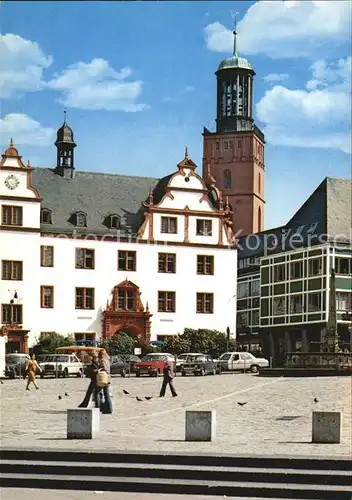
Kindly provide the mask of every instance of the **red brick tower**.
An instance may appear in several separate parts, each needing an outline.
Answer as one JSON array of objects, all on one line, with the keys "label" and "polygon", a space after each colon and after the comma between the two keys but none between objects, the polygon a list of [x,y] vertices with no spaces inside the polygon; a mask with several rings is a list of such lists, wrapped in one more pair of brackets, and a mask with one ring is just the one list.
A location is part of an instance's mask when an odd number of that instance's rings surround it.
[{"label": "red brick tower", "polygon": [[203,176],[206,181],[211,174],[216,180],[216,185],[228,199],[233,211],[233,227],[235,232],[242,230],[242,235],[258,232],[264,229],[264,209],[265,205],[264,182],[265,178],[264,155],[264,135],[254,123],[252,110],[254,70],[247,60],[237,55],[236,39],[237,33],[235,28],[234,32],[234,51],[232,56],[223,60],[216,71],[217,83],[217,109],[216,132],[211,132],[205,127],[203,133]]}]

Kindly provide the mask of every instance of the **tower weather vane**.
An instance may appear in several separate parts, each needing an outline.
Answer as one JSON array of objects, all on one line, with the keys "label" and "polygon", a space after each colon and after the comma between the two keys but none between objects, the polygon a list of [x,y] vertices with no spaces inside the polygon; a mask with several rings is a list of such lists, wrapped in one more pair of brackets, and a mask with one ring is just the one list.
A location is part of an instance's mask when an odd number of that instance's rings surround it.
[{"label": "tower weather vane", "polygon": [[237,22],[239,14],[239,12],[233,13],[235,12],[231,11],[231,15],[234,25],[233,36],[234,34],[234,40],[233,55],[236,56],[237,56]]}]

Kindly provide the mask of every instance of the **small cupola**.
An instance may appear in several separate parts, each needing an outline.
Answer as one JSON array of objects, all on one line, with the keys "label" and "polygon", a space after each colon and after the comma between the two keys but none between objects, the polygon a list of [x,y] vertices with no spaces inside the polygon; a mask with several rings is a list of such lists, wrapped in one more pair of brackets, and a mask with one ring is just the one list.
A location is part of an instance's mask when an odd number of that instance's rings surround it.
[{"label": "small cupola", "polygon": [[60,175],[64,176],[73,177],[74,163],[74,148],[76,147],[76,143],[74,141],[74,134],[72,128],[67,124],[66,119],[66,111],[64,111],[64,121],[61,127],[57,131],[57,139],[55,145],[57,149],[57,159],[56,172]]}]

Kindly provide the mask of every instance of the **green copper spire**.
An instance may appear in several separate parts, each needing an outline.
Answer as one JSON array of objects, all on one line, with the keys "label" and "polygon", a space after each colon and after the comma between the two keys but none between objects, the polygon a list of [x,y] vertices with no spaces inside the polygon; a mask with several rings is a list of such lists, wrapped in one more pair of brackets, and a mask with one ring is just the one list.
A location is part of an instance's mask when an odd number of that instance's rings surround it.
[{"label": "green copper spire", "polygon": [[233,56],[238,56],[237,51],[237,18],[239,14],[237,11],[234,15],[232,15],[233,20],[234,24],[234,29],[233,33],[234,37],[234,41]]}]

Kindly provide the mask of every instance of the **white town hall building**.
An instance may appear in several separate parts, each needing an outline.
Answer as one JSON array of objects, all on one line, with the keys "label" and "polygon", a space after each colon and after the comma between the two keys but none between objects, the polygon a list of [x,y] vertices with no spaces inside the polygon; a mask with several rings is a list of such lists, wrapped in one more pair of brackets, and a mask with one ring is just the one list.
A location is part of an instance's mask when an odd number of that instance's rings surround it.
[{"label": "white town hall building", "polygon": [[8,336],[7,351],[27,352],[40,336],[55,332],[66,335],[71,334],[78,340],[97,340],[106,339],[122,330],[148,342],[183,332],[184,328],[203,328],[236,331],[236,292],[237,254],[232,226],[232,211],[215,186],[215,180],[209,175],[206,183],[196,172],[196,164],[186,154],[173,173],[161,179],[125,175],[82,172],[74,168],[74,139],[72,130],[65,121],[57,133],[57,164],[55,168],[32,168],[24,164],[12,140],[0,163],[0,203],[1,207],[0,246],[1,275],[0,288],[1,319],[0,334]]}]

